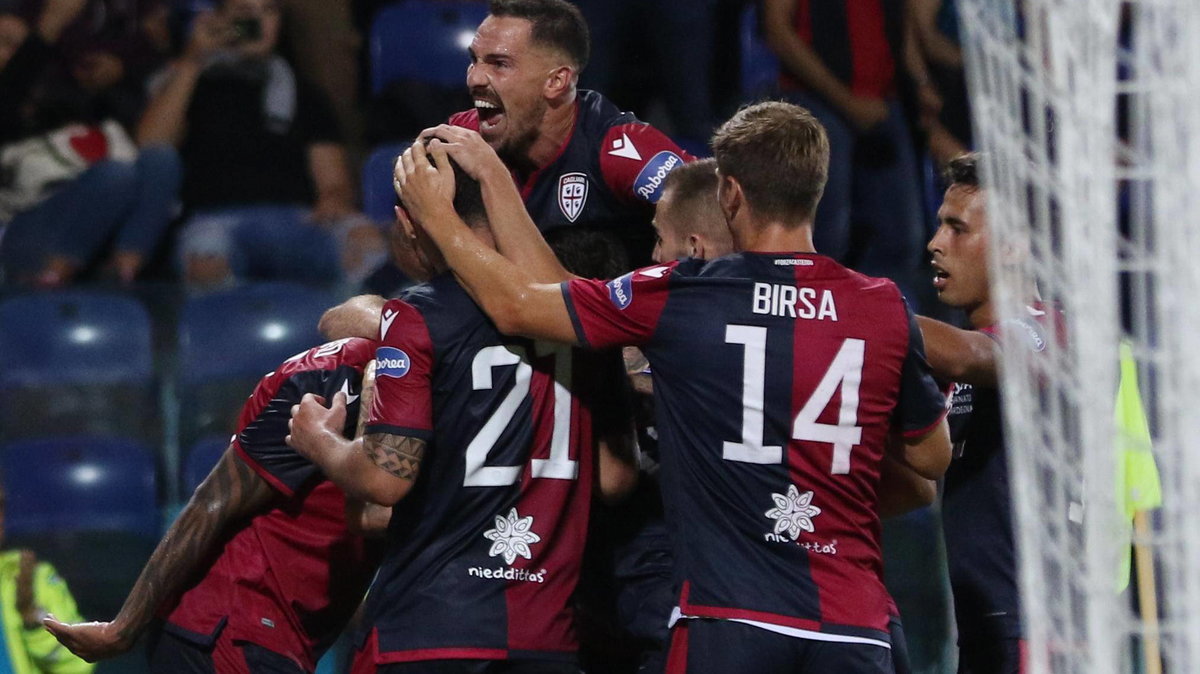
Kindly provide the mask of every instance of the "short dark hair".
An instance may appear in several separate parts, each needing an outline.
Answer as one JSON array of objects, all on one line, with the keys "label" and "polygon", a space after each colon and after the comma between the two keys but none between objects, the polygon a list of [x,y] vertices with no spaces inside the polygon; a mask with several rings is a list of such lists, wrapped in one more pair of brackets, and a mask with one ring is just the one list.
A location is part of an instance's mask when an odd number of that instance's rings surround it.
[{"label": "short dark hair", "polygon": [[[489,223],[480,183],[465,172],[459,164],[452,158],[447,156],[455,178],[455,193],[453,204],[455,211],[468,226],[485,225]],[[432,138],[431,137],[423,140],[427,147]],[[403,207],[397,196],[397,205]]]},{"label": "short dark hair", "polygon": [[574,225],[555,228],[545,233],[545,240],[562,264],[569,272],[584,278],[607,279],[619,276],[629,270],[631,266],[626,248],[611,229],[599,229],[592,227]]},{"label": "short dark hair", "polygon": [[958,156],[948,162],[943,172],[943,181],[947,189],[957,186],[962,187],[970,191],[978,191],[981,187],[979,168],[980,154],[976,152],[970,152]]},{"label": "short dark hair", "polygon": [[561,51],[572,60],[579,71],[583,70],[588,63],[590,52],[590,36],[587,24],[579,9],[565,0],[489,0],[489,15],[497,17],[512,17],[528,20],[531,24],[531,39],[536,44]]},{"label": "short dark hair", "polygon": [[763,216],[777,218],[813,218],[827,180],[830,150],[825,129],[809,111],[792,103],[769,101],[743,107],[716,131],[712,140],[712,147],[721,175],[735,178],[740,185],[752,210]]}]

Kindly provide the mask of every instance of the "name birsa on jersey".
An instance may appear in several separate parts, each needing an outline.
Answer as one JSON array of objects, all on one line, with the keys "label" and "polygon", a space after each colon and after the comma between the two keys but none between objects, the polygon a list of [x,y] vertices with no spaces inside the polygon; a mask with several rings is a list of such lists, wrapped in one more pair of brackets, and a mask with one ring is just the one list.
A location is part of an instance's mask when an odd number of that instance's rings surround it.
[{"label": "name birsa on jersey", "polygon": [[837,311],[832,291],[825,289],[819,290],[812,288],[777,284],[755,283],[754,288],[752,309],[753,313],[801,319],[838,321]]}]

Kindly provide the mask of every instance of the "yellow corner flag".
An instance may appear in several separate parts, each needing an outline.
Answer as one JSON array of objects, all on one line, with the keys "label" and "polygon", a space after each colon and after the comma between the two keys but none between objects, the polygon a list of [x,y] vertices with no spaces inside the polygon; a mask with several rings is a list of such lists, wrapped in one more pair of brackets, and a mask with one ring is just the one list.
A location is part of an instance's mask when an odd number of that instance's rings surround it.
[{"label": "yellow corner flag", "polygon": [[[1117,475],[1117,502],[1126,521],[1131,521],[1137,512],[1159,507],[1162,503],[1160,477],[1152,452],[1151,436],[1138,384],[1137,369],[1131,346],[1123,340],[1120,346],[1120,377],[1115,408]],[[1118,591],[1123,591],[1129,584],[1130,562],[1128,554],[1122,556],[1122,562],[1118,577]]]}]

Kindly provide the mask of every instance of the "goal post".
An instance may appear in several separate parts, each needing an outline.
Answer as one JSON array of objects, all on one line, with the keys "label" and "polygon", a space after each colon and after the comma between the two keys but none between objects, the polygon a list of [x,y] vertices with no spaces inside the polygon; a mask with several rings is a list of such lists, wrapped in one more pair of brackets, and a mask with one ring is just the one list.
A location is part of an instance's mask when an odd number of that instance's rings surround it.
[{"label": "goal post", "polygon": [[[1147,647],[1161,650],[1165,672],[1200,672],[1200,329],[1200,106],[1189,101],[1200,89],[1200,3],[1188,0],[959,0],[969,87],[988,200],[992,293],[1001,322],[1027,317],[1033,283],[1044,301],[1062,311],[1062,324],[1052,322],[1045,353],[1006,347],[1002,383],[1027,650],[1032,672],[1103,674],[1146,671]],[[1129,477],[1118,469],[1129,446],[1113,416],[1123,341],[1138,365],[1153,450],[1161,478],[1162,507],[1136,533],[1140,560],[1154,560],[1158,586],[1141,587],[1143,600],[1157,595],[1159,604],[1138,612],[1129,595],[1118,592],[1117,574],[1130,554],[1130,521],[1122,506]],[[1142,583],[1155,577],[1143,564]]]}]

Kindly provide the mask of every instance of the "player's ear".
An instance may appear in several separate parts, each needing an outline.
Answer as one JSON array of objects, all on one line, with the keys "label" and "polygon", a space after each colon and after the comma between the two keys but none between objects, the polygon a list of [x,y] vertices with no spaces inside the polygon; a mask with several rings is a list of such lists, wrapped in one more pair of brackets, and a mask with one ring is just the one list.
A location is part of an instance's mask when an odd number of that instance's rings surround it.
[{"label": "player's ear", "polygon": [[688,235],[687,241],[689,256],[692,257],[702,259],[707,259],[703,238],[694,233]]},{"label": "player's ear", "polygon": [[559,98],[570,91],[575,84],[576,74],[575,69],[567,65],[561,65],[551,70],[547,77],[546,83],[544,89],[544,94],[547,99],[555,99]]},{"label": "player's ear", "polygon": [[719,205],[727,222],[731,222],[739,211],[745,206],[745,196],[741,186],[735,177],[722,175],[718,170],[719,180],[717,193]]}]

